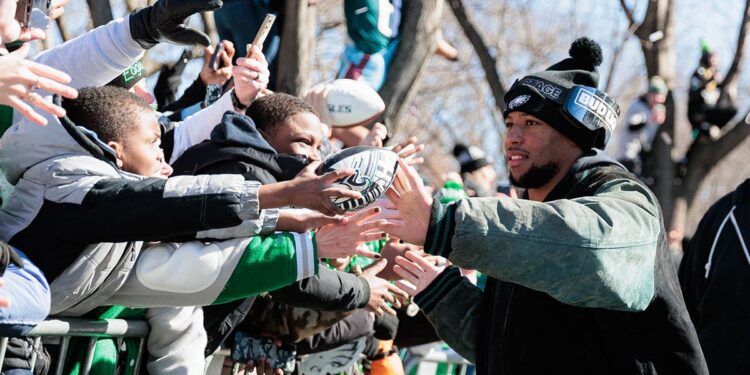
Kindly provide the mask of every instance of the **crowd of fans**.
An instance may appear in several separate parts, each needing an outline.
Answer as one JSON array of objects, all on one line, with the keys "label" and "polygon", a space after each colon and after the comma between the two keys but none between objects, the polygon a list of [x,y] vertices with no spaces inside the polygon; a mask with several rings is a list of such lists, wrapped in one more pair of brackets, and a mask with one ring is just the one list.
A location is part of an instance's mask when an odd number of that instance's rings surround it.
[{"label": "crowd of fans", "polygon": [[[137,340],[99,338],[94,353],[95,373],[203,374],[209,358],[220,348],[231,349],[222,373],[229,373],[234,361],[259,374],[330,373],[405,374],[398,349],[443,341],[484,374],[610,373],[639,374],[739,374],[748,372],[745,295],[750,283],[740,276],[749,264],[746,183],[716,204],[702,221],[679,272],[668,250],[658,202],[649,189],[644,165],[658,129],[666,120],[667,83],[652,76],[647,92],[632,103],[617,127],[619,107],[607,94],[597,90],[601,47],[587,37],[575,40],[566,59],[516,81],[505,96],[505,153],[510,183],[499,183],[491,158],[475,145],[457,144],[453,151],[461,172],[446,172],[438,186],[427,187],[416,171],[424,147],[414,138],[389,146],[387,128],[379,122],[332,128],[324,84],[300,97],[274,91],[284,10],[275,1],[162,0],[28,59],[29,42],[46,35],[16,20],[17,0],[0,0],[0,170],[12,187],[0,209],[0,337],[10,337],[1,370],[3,374],[43,374],[53,370],[54,342],[36,348],[27,333],[48,316],[144,319],[150,326],[143,369],[136,369]],[[401,1],[345,0],[348,37],[337,75],[380,89],[387,80],[388,65],[398,48]],[[334,183],[357,172],[348,169],[319,174],[320,162],[341,149],[361,145],[390,148],[401,157],[392,187],[370,207],[344,214],[331,198],[360,198],[362,194]],[[701,64],[691,80],[689,114],[696,142],[710,138],[737,113],[730,101],[719,99],[715,56],[704,43]],[[140,60],[149,48],[164,43],[204,47],[204,63],[198,77],[180,97],[174,96],[185,61],[163,69],[153,93],[148,90]],[[189,15],[213,10],[222,44],[211,47],[207,36],[185,24]],[[264,45],[249,44],[267,12],[279,16]],[[77,373],[86,354],[73,338],[63,373]],[[456,50],[439,37],[435,50],[446,59],[456,59]],[[66,0],[54,0],[49,17],[60,16]]]}]

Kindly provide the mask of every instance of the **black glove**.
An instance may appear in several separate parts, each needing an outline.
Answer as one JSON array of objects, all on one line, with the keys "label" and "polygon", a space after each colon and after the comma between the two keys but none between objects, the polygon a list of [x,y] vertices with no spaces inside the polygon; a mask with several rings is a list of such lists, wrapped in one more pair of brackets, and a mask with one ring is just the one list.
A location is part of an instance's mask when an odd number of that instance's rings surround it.
[{"label": "black glove", "polygon": [[131,13],[129,22],[131,37],[146,50],[161,42],[170,42],[176,44],[209,46],[210,38],[202,32],[189,28],[185,23],[187,18],[193,14],[204,11],[216,10],[222,6],[222,0],[160,0],[151,6],[139,9]]},{"label": "black glove", "polygon": [[10,245],[0,241],[0,276],[4,275],[4,274],[10,263],[12,263],[19,267],[23,267],[24,263],[23,260]]}]

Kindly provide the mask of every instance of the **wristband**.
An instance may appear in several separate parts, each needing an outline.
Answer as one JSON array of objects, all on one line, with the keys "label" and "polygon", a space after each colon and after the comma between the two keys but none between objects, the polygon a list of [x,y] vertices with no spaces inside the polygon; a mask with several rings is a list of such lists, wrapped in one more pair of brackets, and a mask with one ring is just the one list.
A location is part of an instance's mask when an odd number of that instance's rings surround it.
[{"label": "wristband", "polygon": [[249,106],[242,103],[240,101],[236,94],[236,90],[232,90],[231,95],[230,93],[232,104],[234,108],[242,111],[246,110]]}]

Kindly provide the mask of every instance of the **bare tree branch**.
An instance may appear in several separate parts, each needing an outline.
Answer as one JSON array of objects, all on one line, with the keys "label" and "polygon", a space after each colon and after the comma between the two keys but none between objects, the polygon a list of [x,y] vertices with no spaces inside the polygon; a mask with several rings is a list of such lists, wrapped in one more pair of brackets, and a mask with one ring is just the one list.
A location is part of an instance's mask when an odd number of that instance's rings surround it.
[{"label": "bare tree branch", "polygon": [[741,22],[734,56],[730,67],[726,74],[724,79],[721,84],[721,94],[718,102],[722,102],[724,98],[732,92],[736,86],[741,68],[741,62],[743,58],[745,42],[748,26],[750,23],[750,0],[747,0],[744,9],[743,18]]},{"label": "bare tree branch", "polygon": [[338,28],[340,26],[344,25],[344,21],[339,19],[340,20],[336,20],[319,24],[319,29],[317,35],[321,35],[323,33],[332,29]]},{"label": "bare tree branch", "polygon": [[[680,196],[685,199],[687,203],[691,204],[701,184],[710,170],[735,148],[741,144],[750,134],[750,125],[748,121],[749,112],[738,121],[716,141],[703,142],[695,141],[688,152],[688,172],[680,189]],[[735,54],[732,64],[725,80],[722,84],[722,90],[721,97],[726,96],[738,79],[744,54],[745,41],[748,25],[750,21],[750,0],[745,4],[745,10],[739,32]]]},{"label": "bare tree branch", "polygon": [[63,15],[55,20],[59,29],[61,35],[63,39],[63,41],[68,41],[75,37],[70,33],[66,27],[66,15]]},{"label": "bare tree branch", "polygon": [[633,14],[632,9],[629,8],[625,2],[625,0],[619,0],[620,4],[623,11],[623,12],[628,20],[629,25],[629,29],[631,29],[635,30],[638,26],[638,24],[635,19]]},{"label": "bare tree branch", "polygon": [[285,5],[285,17],[278,59],[279,61],[276,82],[276,90],[293,95],[298,95],[309,87],[312,76],[312,67],[310,62],[314,60],[313,56],[315,15],[318,8],[308,5],[306,1],[286,0]]},{"label": "bare tree branch", "polygon": [[[668,87],[674,87],[677,67],[675,46],[674,19],[671,9],[674,5],[674,0],[650,0],[648,4],[644,18],[641,24],[635,32],[639,39],[648,77],[658,75],[665,79]],[[648,158],[644,163],[645,174],[653,178],[653,183],[650,187],[661,204],[665,225],[670,228],[674,211],[675,183],[675,166],[672,155],[675,144],[675,128],[678,124],[675,109],[675,99],[670,91],[665,102],[666,112],[666,120],[660,127],[653,142],[651,151]],[[649,43],[648,36],[655,31],[663,31],[663,39],[657,43]]]},{"label": "bare tree branch", "polygon": [[479,58],[495,101],[495,105],[500,111],[504,111],[504,102],[503,98],[507,90],[502,83],[496,68],[496,59],[490,52],[484,40],[466,13],[462,0],[449,0],[448,2],[454,14],[462,29],[472,45]]},{"label": "bare tree branch", "polygon": [[735,123],[731,130],[725,132],[723,136],[717,140],[706,146],[706,148],[710,150],[709,158],[706,159],[706,164],[710,166],[714,166],[735,148],[743,142],[750,134],[750,123],[748,123],[748,116],[750,116],[750,111],[743,118]]},{"label": "bare tree branch", "polygon": [[395,134],[402,121],[410,103],[418,90],[419,79],[427,66],[427,62],[434,52],[436,43],[436,33],[441,23],[440,17],[443,0],[413,0],[404,3],[402,10],[402,24],[400,30],[401,40],[388,72],[386,82],[379,92],[386,104],[385,120],[390,132]]},{"label": "bare tree branch", "polygon": [[87,2],[91,16],[94,28],[105,24],[113,20],[112,10],[109,1],[95,0],[88,0]]},{"label": "bare tree branch", "polygon": [[626,44],[628,39],[634,34],[637,28],[637,25],[631,23],[629,28],[623,37],[618,45],[614,49],[612,58],[611,63],[608,70],[607,80],[604,87],[603,91],[608,92],[613,79],[613,75],[619,61],[620,56]]}]

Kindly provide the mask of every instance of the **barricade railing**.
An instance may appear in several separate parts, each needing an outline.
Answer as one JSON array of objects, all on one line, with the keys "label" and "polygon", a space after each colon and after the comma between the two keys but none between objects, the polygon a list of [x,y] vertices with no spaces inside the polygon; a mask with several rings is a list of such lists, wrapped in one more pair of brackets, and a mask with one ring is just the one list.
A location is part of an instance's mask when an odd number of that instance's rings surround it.
[{"label": "barricade railing", "polygon": [[[86,375],[90,373],[93,362],[97,338],[139,338],[138,351],[134,367],[136,375],[139,373],[142,358],[146,339],[150,330],[148,322],[141,320],[107,319],[95,320],[75,318],[52,318],[42,322],[30,331],[26,336],[34,338],[34,347],[38,350],[42,337],[61,337],[54,375],[63,375],[65,357],[69,347],[69,342],[72,337],[88,337],[85,360],[82,365],[80,375]],[[8,337],[0,337],[0,371],[4,360],[8,343]],[[37,359],[37,350],[34,350],[31,360],[31,368],[33,369]]]},{"label": "barricade railing", "polygon": [[[456,367],[455,373],[461,375],[466,374],[467,368],[472,364],[462,357],[452,349],[443,350],[444,342],[437,342],[411,347],[406,350],[406,355],[402,355],[404,362],[404,367],[407,374],[412,372],[418,365],[420,370],[424,364],[442,364],[451,365]],[[418,371],[416,374],[425,373],[425,371]],[[429,369],[426,373],[430,373]]]}]

